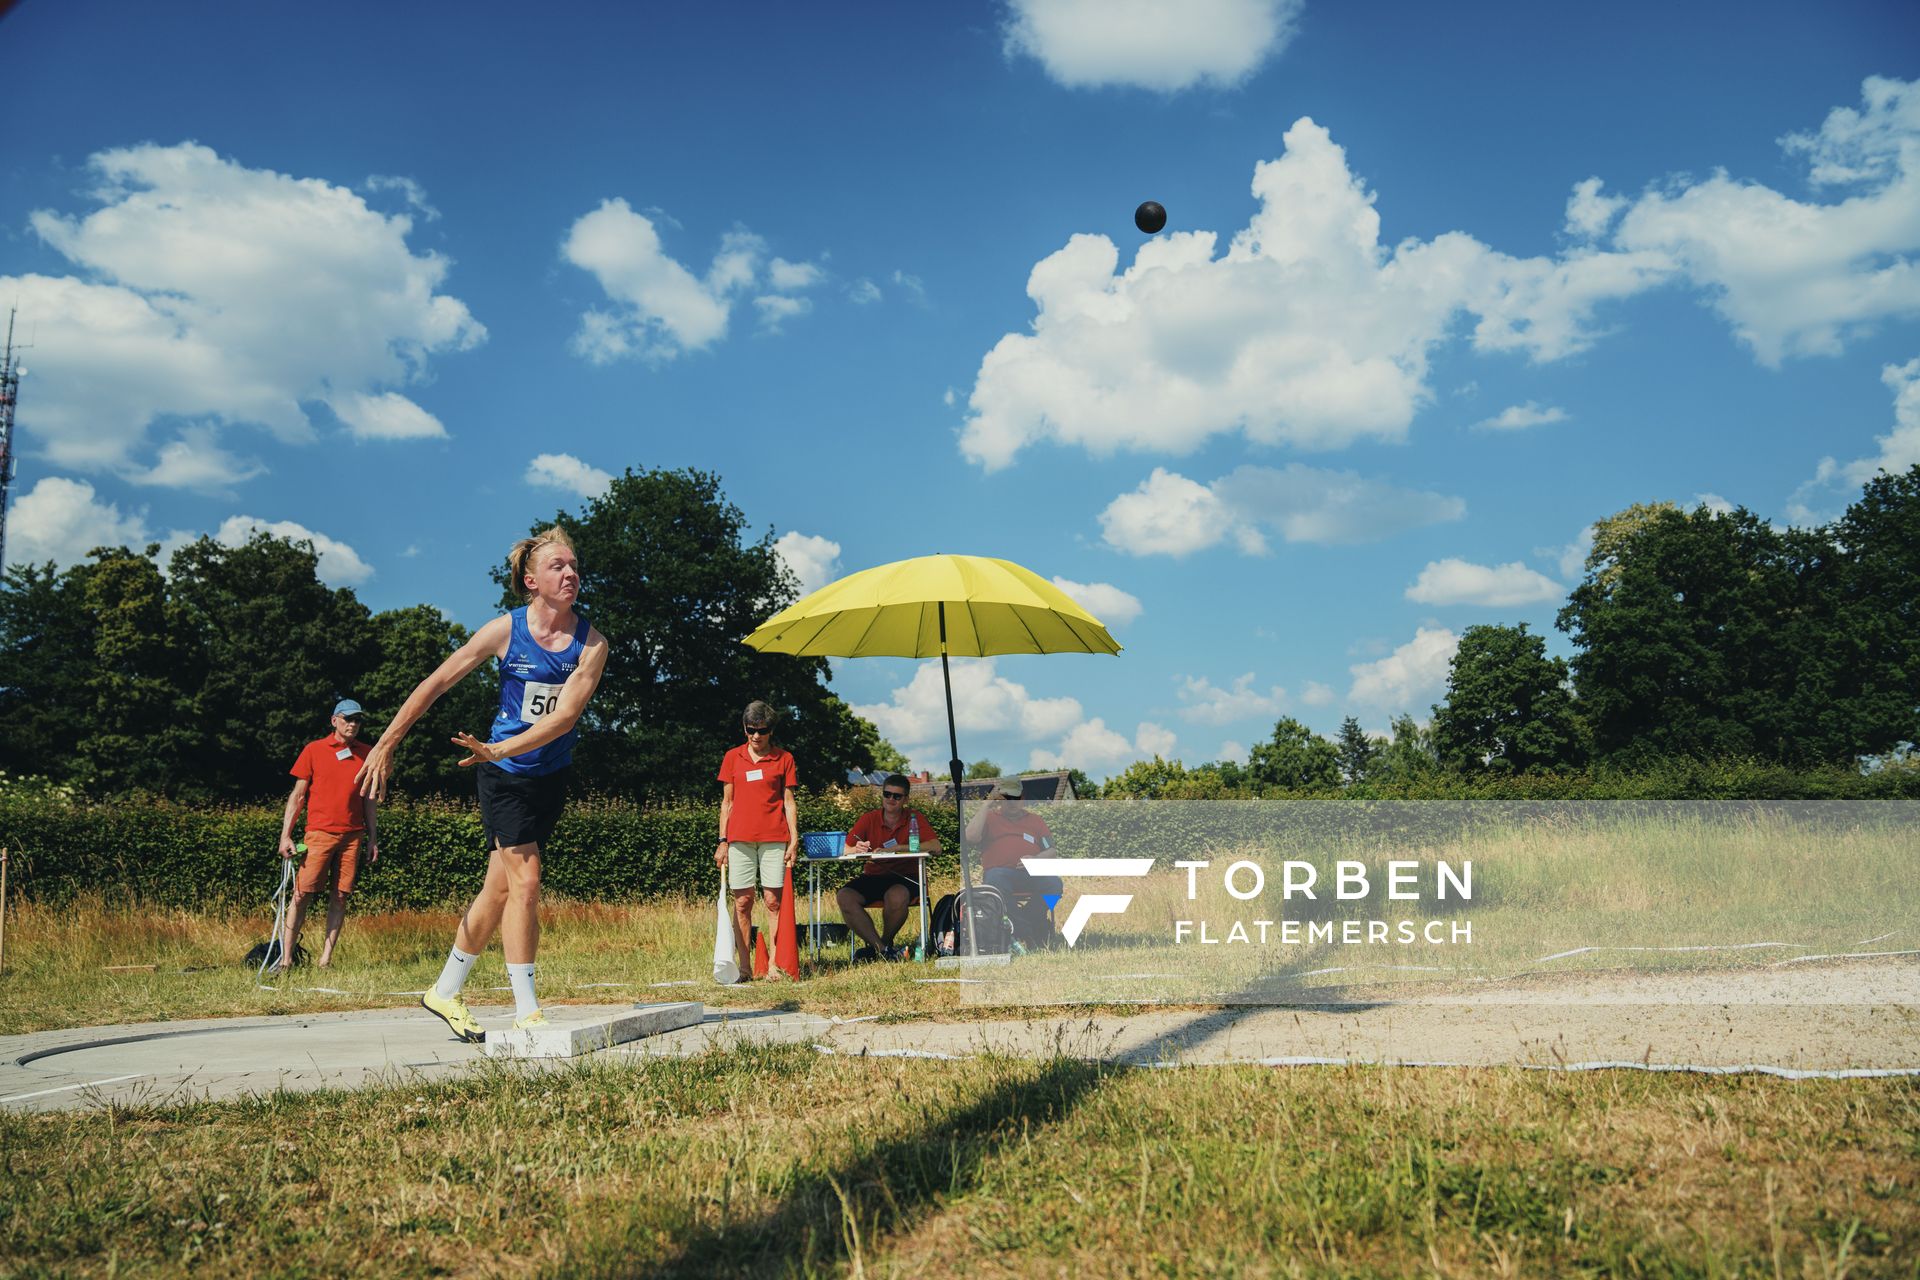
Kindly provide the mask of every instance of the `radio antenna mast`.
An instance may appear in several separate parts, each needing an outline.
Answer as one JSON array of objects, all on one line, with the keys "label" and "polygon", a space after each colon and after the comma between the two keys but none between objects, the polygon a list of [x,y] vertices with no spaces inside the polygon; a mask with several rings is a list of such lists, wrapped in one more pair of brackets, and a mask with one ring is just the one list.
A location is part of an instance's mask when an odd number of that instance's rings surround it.
[{"label": "radio antenna mast", "polygon": [[14,322],[17,308],[11,309],[4,352],[0,354],[0,571],[5,567],[5,546],[6,516],[15,469],[13,442],[16,404],[21,373],[13,340]]}]

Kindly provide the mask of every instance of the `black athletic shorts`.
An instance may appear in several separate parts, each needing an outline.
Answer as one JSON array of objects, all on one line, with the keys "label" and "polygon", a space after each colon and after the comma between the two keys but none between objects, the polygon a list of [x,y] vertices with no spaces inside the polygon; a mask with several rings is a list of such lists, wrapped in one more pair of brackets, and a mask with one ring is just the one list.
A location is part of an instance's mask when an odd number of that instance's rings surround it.
[{"label": "black athletic shorts", "polygon": [[476,766],[479,808],[490,848],[532,844],[546,846],[563,807],[570,767],[536,777],[512,773],[491,762]]},{"label": "black athletic shorts", "polygon": [[858,876],[845,886],[860,894],[863,902],[876,905],[882,902],[887,891],[896,886],[906,887],[910,895],[909,906],[918,901],[918,885],[913,877],[887,873],[870,873]]}]

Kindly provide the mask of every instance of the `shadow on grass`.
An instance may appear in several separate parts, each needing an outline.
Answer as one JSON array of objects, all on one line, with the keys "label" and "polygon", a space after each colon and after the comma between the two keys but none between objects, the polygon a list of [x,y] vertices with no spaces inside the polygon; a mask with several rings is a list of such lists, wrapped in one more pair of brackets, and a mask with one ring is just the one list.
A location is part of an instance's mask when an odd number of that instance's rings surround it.
[{"label": "shadow on grass", "polygon": [[1038,1063],[982,1062],[982,1067],[1000,1077],[985,1096],[957,1110],[940,1112],[892,1137],[836,1149],[831,1139],[791,1173],[773,1205],[744,1215],[721,1208],[720,1221],[702,1220],[666,1256],[656,1256],[662,1223],[634,1220],[621,1232],[590,1241],[561,1262],[556,1273],[572,1276],[651,1277],[816,1274],[850,1265],[859,1272],[867,1256],[889,1236],[908,1231],[937,1210],[944,1199],[961,1195],[979,1183],[984,1169],[1002,1151],[1022,1145],[1060,1123],[1112,1073],[1112,1066],[1061,1056]]}]

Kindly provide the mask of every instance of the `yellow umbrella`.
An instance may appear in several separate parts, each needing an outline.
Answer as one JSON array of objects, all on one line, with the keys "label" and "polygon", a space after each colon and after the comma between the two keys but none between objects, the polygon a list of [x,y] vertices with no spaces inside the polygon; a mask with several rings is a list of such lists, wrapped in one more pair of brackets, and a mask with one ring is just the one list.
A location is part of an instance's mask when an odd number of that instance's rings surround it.
[{"label": "yellow umbrella", "polygon": [[[959,757],[947,657],[1069,652],[1117,654],[1121,648],[1102,623],[1053,584],[1020,565],[1002,559],[960,555],[932,555],[891,563],[852,574],[808,595],[764,622],[743,643],[760,650],[804,656],[941,657],[945,686],[956,815],[965,831],[961,786],[963,767]],[[972,887],[964,849],[960,850],[964,887]]]},{"label": "yellow umbrella", "polygon": [[1121,649],[1100,621],[1047,580],[1011,561],[977,556],[931,555],[878,566],[841,579],[809,595],[767,620],[743,642],[759,650],[809,656],[872,656],[923,657],[1076,652],[1117,654]]}]

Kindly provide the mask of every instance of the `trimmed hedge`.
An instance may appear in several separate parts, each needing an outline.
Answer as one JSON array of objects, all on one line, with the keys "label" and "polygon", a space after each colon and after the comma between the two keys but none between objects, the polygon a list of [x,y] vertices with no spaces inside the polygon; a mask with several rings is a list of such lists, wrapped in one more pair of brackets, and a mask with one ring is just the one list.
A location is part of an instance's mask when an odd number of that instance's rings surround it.
[{"label": "trimmed hedge", "polygon": [[[1255,832],[1335,843],[1388,822],[1410,839],[1462,821],[1461,810],[1440,805],[1423,814],[1384,802],[1408,800],[1568,801],[1920,799],[1920,769],[1800,772],[1746,762],[1676,762],[1652,774],[1551,775],[1475,780],[1441,777],[1393,788],[1364,785],[1337,792],[1217,804],[1120,801],[1049,807],[1046,814],[1065,855],[1186,854],[1239,843]],[[275,849],[282,804],[202,808],[146,799],[84,804],[55,789],[0,786],[0,844],[11,849],[10,890],[56,903],[88,890],[177,907],[256,903],[270,899],[280,873]],[[574,899],[621,900],[705,896],[717,882],[713,861],[718,801],[646,808],[612,797],[584,797],[570,802],[546,853],[544,884],[550,891]],[[382,860],[363,872],[355,896],[368,906],[421,907],[460,901],[478,889],[488,861],[477,813],[471,802],[393,801],[381,807]],[[800,796],[801,830],[843,830],[875,800],[867,793]],[[955,844],[955,817],[950,809],[919,810],[950,850]],[[958,874],[954,855],[931,859],[929,875]],[[1326,809],[1316,814],[1299,803],[1270,804],[1274,800],[1309,801]]]},{"label": "trimmed hedge", "polygon": [[[279,882],[278,836],[282,805],[195,808],[155,800],[80,804],[0,790],[0,843],[12,851],[10,891],[56,903],[91,890],[162,905],[196,907],[252,903],[270,899]],[[588,797],[571,800],[544,855],[543,883],[546,890],[575,899],[620,900],[704,896],[716,886],[717,805],[646,808],[612,798]],[[488,860],[477,809],[469,802],[391,800],[380,809],[381,859],[361,872],[354,897],[362,904],[387,907],[426,907],[464,900],[479,888]],[[802,831],[845,830],[865,807],[802,794],[799,809]],[[949,848],[955,839],[952,812],[922,811]],[[931,860],[928,874],[957,870],[957,860],[948,854]]]}]

